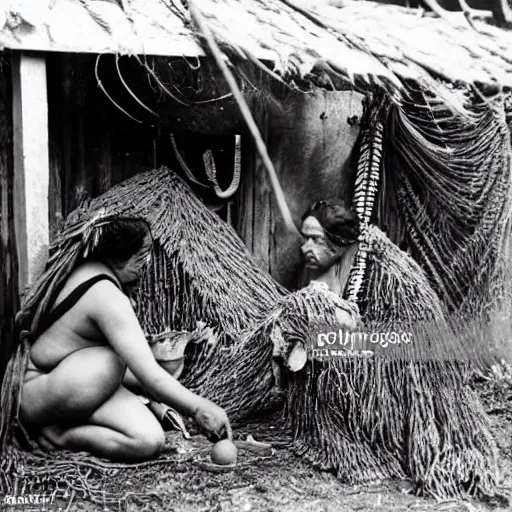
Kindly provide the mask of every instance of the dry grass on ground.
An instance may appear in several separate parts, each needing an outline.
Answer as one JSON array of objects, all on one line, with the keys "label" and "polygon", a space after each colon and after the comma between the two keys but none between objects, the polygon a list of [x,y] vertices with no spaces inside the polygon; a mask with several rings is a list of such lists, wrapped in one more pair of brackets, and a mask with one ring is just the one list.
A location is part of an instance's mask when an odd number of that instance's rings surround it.
[{"label": "dry grass on ground", "polygon": [[[285,449],[278,449],[272,457],[260,457],[250,452],[239,452],[238,469],[218,473],[210,471],[201,466],[201,462],[207,462],[210,444],[198,437],[186,442],[177,433],[171,433],[167,441],[177,447],[176,462],[170,470],[157,472],[151,485],[160,499],[160,503],[141,504],[134,497],[127,506],[130,512],[145,510],[155,511],[160,510],[179,512],[327,512],[411,511],[478,512],[488,510],[511,510],[512,504],[506,507],[501,503],[484,503],[453,501],[437,502],[431,499],[419,498],[412,494],[410,485],[403,482],[379,483],[371,486],[359,487],[343,485],[333,475],[317,471]],[[505,492],[512,492],[512,392],[508,386],[498,388],[490,383],[479,383],[477,389],[489,414],[500,450],[501,460],[502,486]],[[132,469],[114,470],[107,485],[110,489],[115,481],[123,493],[133,490],[138,484],[137,473]],[[105,512],[110,509],[102,506],[76,502],[71,507],[71,511],[85,510],[93,512]],[[237,433],[241,436],[251,433],[250,428]]]}]

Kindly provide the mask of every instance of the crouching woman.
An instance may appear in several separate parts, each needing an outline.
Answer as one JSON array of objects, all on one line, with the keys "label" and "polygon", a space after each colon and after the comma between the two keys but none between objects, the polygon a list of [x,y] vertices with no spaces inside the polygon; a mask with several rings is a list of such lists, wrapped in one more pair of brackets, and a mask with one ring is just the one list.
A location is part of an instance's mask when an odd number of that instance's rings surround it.
[{"label": "crouching woman", "polygon": [[232,437],[228,416],[221,407],[187,389],[161,367],[154,358],[128,296],[129,291],[137,282],[150,252],[152,242],[148,225],[144,221],[135,219],[118,219],[103,226],[97,246],[88,257],[80,261],[62,284],[33,338],[22,392],[20,408],[21,418],[31,431],[36,431],[40,445],[46,449],[67,449],[75,451],[86,451],[98,456],[121,461],[139,461],[156,457],[164,444],[164,435],[161,425],[149,410],[124,384],[129,380],[137,380],[149,396],[170,406],[186,416],[193,418],[205,434]]}]

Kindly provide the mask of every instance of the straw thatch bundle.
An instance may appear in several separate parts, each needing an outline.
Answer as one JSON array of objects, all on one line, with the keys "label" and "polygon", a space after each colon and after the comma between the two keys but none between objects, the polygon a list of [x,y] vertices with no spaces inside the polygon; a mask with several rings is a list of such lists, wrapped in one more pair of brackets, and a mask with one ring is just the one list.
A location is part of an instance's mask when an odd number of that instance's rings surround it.
[{"label": "straw thatch bundle", "polygon": [[466,109],[471,118],[454,117],[441,101],[418,92],[412,101],[404,101],[401,108],[393,108],[390,113],[386,141],[387,150],[384,159],[384,169],[388,182],[385,194],[394,190],[403,219],[408,244],[414,257],[426,272],[436,292],[451,311],[463,312],[469,316],[495,306],[496,300],[503,300],[503,291],[497,289],[508,284],[503,274],[507,261],[506,246],[510,238],[510,218],[512,211],[512,177],[510,132],[506,122],[503,98],[484,101],[470,93],[464,94]]},{"label": "straw thatch bundle", "polygon": [[227,343],[235,336],[262,320],[278,298],[284,294],[284,290],[253,263],[250,255],[231,227],[203,206],[182,180],[165,167],[157,170],[141,174],[124,182],[71,213],[61,231],[52,245],[46,271],[27,295],[18,322],[23,346],[29,343],[31,333],[36,332],[41,318],[52,304],[60,285],[70,273],[79,257],[101,239],[101,226],[116,216],[142,217],[149,222],[154,240],[152,264],[146,270],[137,300],[141,324],[148,335],[154,335],[167,330],[193,330],[199,321],[212,326]]},{"label": "straw thatch bundle", "polygon": [[[208,50],[203,36],[189,13],[191,3],[200,11],[233,65],[242,60],[255,62],[259,68],[267,68],[263,60],[275,63],[268,71],[283,80],[305,89],[313,83],[323,88],[341,90],[352,86],[364,91],[379,87],[397,99],[411,81],[425,90],[435,93],[450,106],[463,112],[464,104],[453,91],[452,84],[463,83],[497,91],[512,88],[512,63],[509,53],[512,42],[511,33],[477,20],[469,21],[461,12],[442,17],[394,5],[345,0],[343,8],[326,2],[294,0],[144,0],[89,2],[77,0],[56,0],[48,5],[10,0],[0,5],[0,47],[17,49],[30,48],[31,41],[35,36],[41,50],[152,55],[176,55],[176,48],[182,48],[185,56],[200,55],[200,48]],[[172,83],[168,90],[176,92]]]},{"label": "straw thatch bundle", "polygon": [[[343,7],[315,2],[300,2],[296,0],[244,0],[234,2],[230,0],[197,0],[192,2],[201,12],[222,48],[235,65],[241,59],[251,60],[260,67],[255,58],[260,47],[270,54],[268,59],[275,63],[272,70],[273,75],[302,88],[309,88],[311,83],[327,89],[338,90],[349,87],[365,91],[379,89],[398,101],[411,83],[441,98],[446,105],[461,113],[465,111],[464,102],[451,85],[459,82],[482,88],[487,92],[499,92],[502,86],[508,88],[512,87],[512,70],[508,50],[512,42],[510,33],[477,21],[470,24],[462,14],[447,19],[429,15],[421,16],[416,10],[370,2],[345,2]],[[178,0],[163,0],[174,8],[186,24],[197,25],[190,16],[190,9],[184,9]],[[198,41],[206,49],[205,41],[200,37]]]}]

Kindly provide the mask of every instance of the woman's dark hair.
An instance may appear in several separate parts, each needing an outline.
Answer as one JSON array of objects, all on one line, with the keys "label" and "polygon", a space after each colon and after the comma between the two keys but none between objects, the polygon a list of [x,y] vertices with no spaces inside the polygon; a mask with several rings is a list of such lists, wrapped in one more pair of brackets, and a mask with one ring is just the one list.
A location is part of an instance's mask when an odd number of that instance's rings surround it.
[{"label": "woman's dark hair", "polygon": [[111,259],[122,261],[127,261],[142,248],[145,236],[151,233],[149,225],[147,222],[141,219],[122,218],[108,223],[101,227],[101,234],[97,245],[90,255],[90,258],[102,260]]},{"label": "woman's dark hair", "polygon": [[311,216],[315,217],[323,227],[325,231],[327,239],[333,244],[339,246],[350,245],[356,242],[360,233],[359,219],[356,212],[344,201],[339,198],[337,198],[316,202],[303,214],[302,221]]}]

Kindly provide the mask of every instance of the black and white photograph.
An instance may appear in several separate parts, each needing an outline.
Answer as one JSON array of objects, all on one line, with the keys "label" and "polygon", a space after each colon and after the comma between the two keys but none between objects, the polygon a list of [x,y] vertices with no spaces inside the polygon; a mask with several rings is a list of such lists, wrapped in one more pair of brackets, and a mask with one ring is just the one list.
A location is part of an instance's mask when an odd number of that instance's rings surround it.
[{"label": "black and white photograph", "polygon": [[512,0],[0,0],[0,512],[496,512],[512,510]]}]

